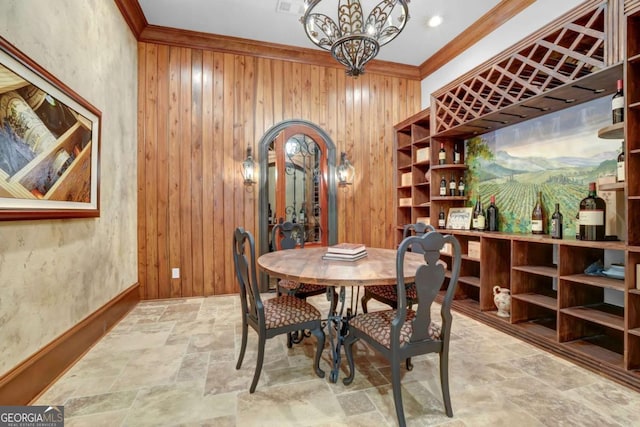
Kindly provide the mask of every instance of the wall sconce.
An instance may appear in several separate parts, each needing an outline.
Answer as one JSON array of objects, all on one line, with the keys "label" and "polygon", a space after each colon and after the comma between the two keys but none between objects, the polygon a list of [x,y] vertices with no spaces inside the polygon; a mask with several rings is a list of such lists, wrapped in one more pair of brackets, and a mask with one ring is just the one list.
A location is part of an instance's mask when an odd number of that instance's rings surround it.
[{"label": "wall sconce", "polygon": [[247,155],[246,159],[242,163],[242,172],[244,180],[244,184],[248,186],[249,185],[255,184],[254,178],[255,176],[255,165],[254,161],[252,157],[252,150],[250,146],[247,149]]},{"label": "wall sconce", "polygon": [[338,184],[342,187],[352,185],[354,181],[355,172],[355,168],[349,161],[346,157],[346,153],[342,151],[341,155],[341,159],[340,163],[337,168],[337,172]]}]

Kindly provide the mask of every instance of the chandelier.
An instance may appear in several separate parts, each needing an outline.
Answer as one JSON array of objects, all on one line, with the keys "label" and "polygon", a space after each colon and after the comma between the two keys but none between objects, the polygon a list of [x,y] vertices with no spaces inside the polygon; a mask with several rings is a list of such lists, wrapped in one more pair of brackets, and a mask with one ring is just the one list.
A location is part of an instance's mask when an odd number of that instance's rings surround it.
[{"label": "chandelier", "polygon": [[339,0],[338,9],[338,23],[325,14],[314,12],[319,4],[325,4],[330,0],[305,0],[305,12],[301,19],[307,35],[312,42],[319,47],[330,52],[335,59],[346,67],[346,75],[356,77],[364,73],[364,66],[378,54],[380,48],[394,39],[404,28],[409,18],[408,7],[409,0],[382,0],[369,14],[365,20],[360,0]]}]

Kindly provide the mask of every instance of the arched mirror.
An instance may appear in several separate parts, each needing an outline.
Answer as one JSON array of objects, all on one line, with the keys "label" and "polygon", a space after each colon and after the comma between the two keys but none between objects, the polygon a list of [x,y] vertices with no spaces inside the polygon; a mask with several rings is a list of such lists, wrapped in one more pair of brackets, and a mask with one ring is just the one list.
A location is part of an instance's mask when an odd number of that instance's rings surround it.
[{"label": "arched mirror", "polygon": [[306,246],[335,244],[337,239],[336,195],[336,181],[335,176],[336,154],[335,145],[324,131],[313,123],[301,120],[290,120],[275,125],[261,139],[259,145],[259,211],[260,254],[270,251],[270,236],[273,225],[279,221],[290,221],[303,224],[305,230],[304,237]]}]

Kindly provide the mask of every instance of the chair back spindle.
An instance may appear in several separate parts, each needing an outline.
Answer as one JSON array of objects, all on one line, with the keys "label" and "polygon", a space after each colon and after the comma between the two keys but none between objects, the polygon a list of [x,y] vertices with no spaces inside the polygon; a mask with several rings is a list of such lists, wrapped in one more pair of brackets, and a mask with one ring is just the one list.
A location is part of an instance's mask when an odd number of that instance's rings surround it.
[{"label": "chair back spindle", "polygon": [[264,320],[264,309],[262,300],[260,295],[255,267],[255,244],[253,236],[242,227],[238,227],[235,231],[233,245],[234,251],[233,256],[236,273],[240,289],[241,304],[244,313],[246,313],[257,322]]}]

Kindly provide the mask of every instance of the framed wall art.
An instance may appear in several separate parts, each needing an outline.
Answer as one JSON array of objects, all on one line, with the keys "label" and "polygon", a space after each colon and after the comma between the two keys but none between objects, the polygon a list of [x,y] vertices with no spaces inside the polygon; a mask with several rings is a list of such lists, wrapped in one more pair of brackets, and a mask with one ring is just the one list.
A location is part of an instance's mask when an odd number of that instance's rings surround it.
[{"label": "framed wall art", "polygon": [[471,225],[472,215],[473,208],[469,207],[462,207],[458,208],[449,208],[446,226],[447,229],[462,230],[469,230]]},{"label": "framed wall art", "polygon": [[0,220],[17,220],[86,217],[99,217],[99,154],[101,113],[84,99],[5,40],[0,36]]}]

